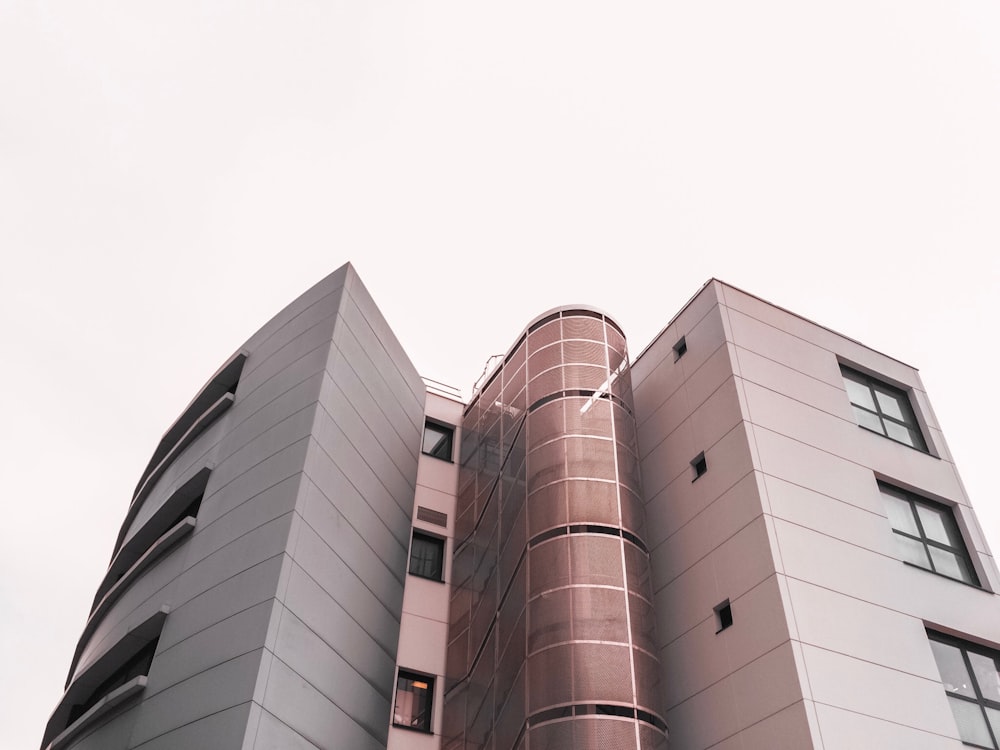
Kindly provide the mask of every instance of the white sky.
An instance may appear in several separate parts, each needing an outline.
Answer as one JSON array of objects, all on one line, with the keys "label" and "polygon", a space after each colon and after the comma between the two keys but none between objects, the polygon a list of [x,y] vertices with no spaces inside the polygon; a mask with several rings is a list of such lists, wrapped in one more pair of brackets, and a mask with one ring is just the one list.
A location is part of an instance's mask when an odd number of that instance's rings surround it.
[{"label": "white sky", "polygon": [[259,326],[326,273],[351,259],[421,372],[468,390],[489,355],[505,350],[528,320],[551,306],[583,302],[607,309],[624,327],[636,354],[709,276],[718,277],[919,367],[991,544],[1000,550],[1000,512],[991,478],[1000,408],[996,394],[1000,214],[1000,5],[956,0],[561,2],[71,2],[0,2],[0,314],[3,325],[0,454],[5,499],[0,538],[0,749],[37,747],[137,480],[160,436],[208,376]]}]

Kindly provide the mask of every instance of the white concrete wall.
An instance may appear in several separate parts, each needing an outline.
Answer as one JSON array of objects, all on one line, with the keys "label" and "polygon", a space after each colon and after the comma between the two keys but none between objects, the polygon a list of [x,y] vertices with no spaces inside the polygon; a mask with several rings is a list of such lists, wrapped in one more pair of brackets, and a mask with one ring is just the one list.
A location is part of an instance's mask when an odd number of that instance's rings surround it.
[{"label": "white concrete wall", "polygon": [[[992,594],[998,583],[997,572],[916,371],[855,342],[714,280],[685,309],[633,366],[643,468],[673,750],[704,748],[961,748],[925,631],[929,626],[995,645],[1000,643],[1000,599]],[[897,553],[876,482],[877,477],[953,506],[984,587],[980,590],[903,563]],[[857,427],[843,384],[841,361],[909,390],[932,452],[926,454]],[[716,635],[711,606],[729,597],[735,625]],[[703,449],[709,471],[694,483],[688,461]],[[685,335],[689,351],[675,364],[671,346]]]},{"label": "white concrete wall", "polygon": [[[387,750],[438,750],[441,745],[440,733],[444,703],[444,677],[447,651],[452,554],[454,547],[454,523],[458,474],[458,452],[463,404],[428,391],[426,402],[426,416],[437,422],[454,426],[453,461],[449,462],[427,455],[419,456],[416,491],[413,508],[413,528],[445,540],[443,583],[407,574],[404,592],[397,662],[398,668],[435,676],[432,709],[432,735],[391,726],[391,715]],[[444,527],[417,519],[417,508],[421,506],[446,515],[448,524]]]}]

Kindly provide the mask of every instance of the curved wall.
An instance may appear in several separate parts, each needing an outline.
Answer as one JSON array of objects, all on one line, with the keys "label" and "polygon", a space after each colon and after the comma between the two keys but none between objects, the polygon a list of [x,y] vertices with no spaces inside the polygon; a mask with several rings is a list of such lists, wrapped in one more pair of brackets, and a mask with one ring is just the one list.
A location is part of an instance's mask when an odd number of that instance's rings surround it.
[{"label": "curved wall", "polygon": [[651,748],[663,744],[665,729],[658,706],[658,663],[655,657],[648,554],[643,539],[643,517],[626,342],[617,324],[594,310],[570,309],[551,313],[532,323],[468,408],[464,419],[443,745],[526,749]]}]

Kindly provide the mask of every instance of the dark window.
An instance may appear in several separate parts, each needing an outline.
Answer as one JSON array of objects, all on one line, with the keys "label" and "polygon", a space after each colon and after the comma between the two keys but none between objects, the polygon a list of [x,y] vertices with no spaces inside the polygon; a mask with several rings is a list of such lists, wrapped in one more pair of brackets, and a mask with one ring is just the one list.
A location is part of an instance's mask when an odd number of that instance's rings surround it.
[{"label": "dark window", "polygon": [[452,461],[454,428],[444,425],[428,421],[424,426],[422,453],[447,461]]},{"label": "dark window", "polygon": [[717,628],[716,632],[718,633],[729,627],[733,624],[733,619],[731,605],[728,599],[714,607]]},{"label": "dark window", "polygon": [[412,537],[409,572],[414,575],[439,581],[443,579],[444,539],[438,538],[415,531]]},{"label": "dark window", "polygon": [[400,670],[397,679],[393,720],[394,725],[418,730],[431,733],[431,713],[434,682],[433,678]]},{"label": "dark window", "polygon": [[889,438],[926,452],[927,448],[906,392],[842,365],[841,369],[847,391],[858,423],[861,427],[881,434]]},{"label": "dark window", "polygon": [[707,464],[704,452],[698,454],[690,463],[694,471],[694,477],[692,482],[707,472]]},{"label": "dark window", "polygon": [[674,357],[675,362],[681,358],[685,354],[687,350],[686,338],[682,336],[673,347]]},{"label": "dark window", "polygon": [[968,553],[951,509],[894,487],[880,483],[880,488],[898,548],[906,562],[973,585],[979,584]]},{"label": "dark window", "polygon": [[146,645],[139,651],[120,666],[108,677],[88,694],[81,702],[73,705],[70,711],[67,726],[74,722],[96,704],[102,698],[136,677],[148,675],[158,642],[158,638]]},{"label": "dark window", "polygon": [[1000,737],[1000,672],[998,668],[998,653],[988,649],[937,633],[928,632],[930,643],[961,738],[966,744],[997,750]]}]

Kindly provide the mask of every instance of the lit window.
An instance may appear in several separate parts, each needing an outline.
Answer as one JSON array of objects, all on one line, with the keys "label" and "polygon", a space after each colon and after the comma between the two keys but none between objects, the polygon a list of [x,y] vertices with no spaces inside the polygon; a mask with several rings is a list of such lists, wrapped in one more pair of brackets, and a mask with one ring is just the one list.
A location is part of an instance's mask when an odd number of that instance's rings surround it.
[{"label": "lit window", "polygon": [[454,430],[452,427],[428,421],[424,428],[422,448],[422,453],[447,461],[452,460]]},{"label": "lit window", "polygon": [[978,580],[951,509],[891,486],[879,483],[880,488],[899,551],[906,562],[973,585],[978,585]]},{"label": "lit window", "polygon": [[431,733],[431,715],[433,688],[434,682],[433,678],[401,670],[398,672],[393,718],[394,725],[418,730]]},{"label": "lit window", "polygon": [[999,747],[1000,731],[1000,672],[998,668],[998,654],[988,649],[937,633],[928,632],[930,643],[961,738],[965,743],[995,750]]},{"label": "lit window", "polygon": [[927,448],[906,392],[842,365],[841,369],[846,389],[859,425],[864,428],[881,434],[889,438],[926,452]]},{"label": "lit window", "polygon": [[439,538],[414,531],[412,538],[409,568],[409,572],[414,575],[438,581],[443,580],[444,539]]}]

